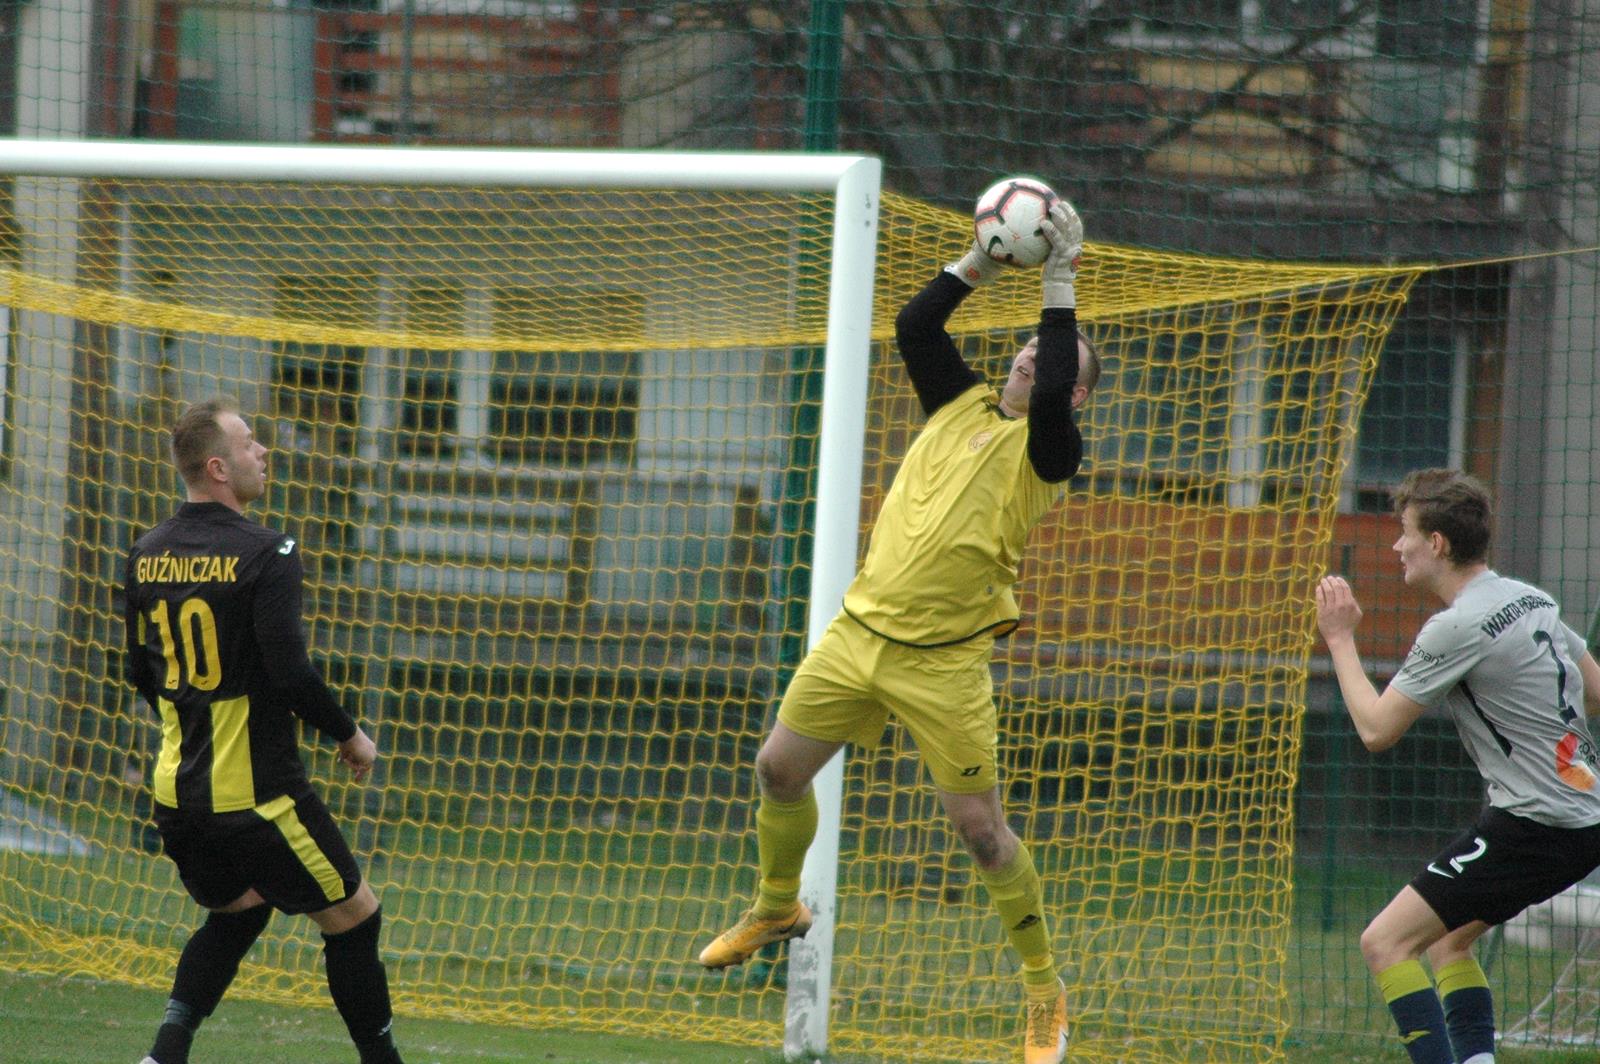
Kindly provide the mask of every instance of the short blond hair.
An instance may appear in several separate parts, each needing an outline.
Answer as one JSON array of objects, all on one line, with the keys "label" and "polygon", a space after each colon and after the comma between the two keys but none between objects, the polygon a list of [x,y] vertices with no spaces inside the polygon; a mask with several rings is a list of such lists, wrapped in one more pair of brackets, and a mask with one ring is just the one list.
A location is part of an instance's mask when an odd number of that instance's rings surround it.
[{"label": "short blond hair", "polygon": [[229,397],[216,396],[191,405],[180,414],[171,431],[171,449],[174,462],[180,475],[186,483],[192,483],[201,477],[209,458],[222,456],[226,437],[218,419],[224,414],[238,414],[240,410],[238,403]]}]

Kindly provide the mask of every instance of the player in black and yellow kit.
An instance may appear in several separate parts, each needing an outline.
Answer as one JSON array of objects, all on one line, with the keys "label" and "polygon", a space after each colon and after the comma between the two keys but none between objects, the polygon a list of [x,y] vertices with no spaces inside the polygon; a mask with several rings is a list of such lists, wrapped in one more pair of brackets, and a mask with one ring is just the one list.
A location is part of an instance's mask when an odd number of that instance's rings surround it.
[{"label": "player in black and yellow kit", "polygon": [[948,815],[969,850],[1021,960],[1027,1003],[1024,1044],[1026,1064],[1055,1064],[1064,1057],[1067,1035],[1065,992],[1056,970],[1037,872],[1026,848],[1005,823],[996,770],[997,725],[989,663],[995,639],[1015,629],[1020,619],[1012,589],[1028,533],[1058,499],[1082,460],[1082,440],[1072,414],[1099,380],[1099,359],[1077,333],[1074,281],[1083,240],[1082,223],[1070,205],[1057,203],[1044,227],[1053,247],[1043,268],[1041,318],[1037,336],[1017,354],[999,395],[963,361],[944,325],[964,297],[1003,269],[977,247],[930,282],[898,315],[898,348],[928,421],[910,448],[881,509],[862,568],[846,593],[842,610],[797,670],[755,765],[762,794],[757,816],[761,884],[753,909],[700,953],[700,962],[711,969],[742,963],[765,944],[805,935],[813,918],[798,896],[802,864],[818,823],[812,779],[846,742],[876,743],[891,712],[914,738]]},{"label": "player in black and yellow kit", "polygon": [[215,1008],[274,910],[308,914],[322,930],[328,987],[364,1064],[401,1064],[390,1032],[392,1017],[385,970],[377,950],[382,911],[340,832],[311,786],[298,752],[297,717],[337,741],[339,758],[361,780],[376,760],[376,747],[333,696],[307,655],[301,620],[302,567],[295,540],[244,518],[242,509],[265,491],[265,451],[229,399],[213,399],[188,408],[173,428],[172,453],[188,494],[177,514],[139,539],[131,549],[126,576],[126,618],[129,680],[160,716],[162,744],[154,775],[155,818],[165,847],[191,897],[211,912],[183,949],[163,1022],[144,1064],[186,1064],[195,1030]]}]

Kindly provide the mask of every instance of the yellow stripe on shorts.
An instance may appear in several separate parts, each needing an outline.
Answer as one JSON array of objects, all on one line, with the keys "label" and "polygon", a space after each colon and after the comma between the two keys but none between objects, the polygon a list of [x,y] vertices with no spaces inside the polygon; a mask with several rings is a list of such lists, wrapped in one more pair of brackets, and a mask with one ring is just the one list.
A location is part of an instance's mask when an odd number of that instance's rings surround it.
[{"label": "yellow stripe on shorts", "polygon": [[312,875],[330,902],[342,901],[346,896],[343,879],[312,838],[299,817],[292,796],[282,796],[257,808],[256,812],[276,826],[307,871]]}]

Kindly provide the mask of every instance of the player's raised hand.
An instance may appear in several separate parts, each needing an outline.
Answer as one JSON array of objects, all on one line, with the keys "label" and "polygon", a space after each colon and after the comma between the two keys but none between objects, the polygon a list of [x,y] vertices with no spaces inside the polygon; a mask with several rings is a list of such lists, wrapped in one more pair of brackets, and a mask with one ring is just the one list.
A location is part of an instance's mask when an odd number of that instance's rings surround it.
[{"label": "player's raised hand", "polygon": [[1048,217],[1038,224],[1052,247],[1043,265],[1042,282],[1042,302],[1044,307],[1075,307],[1075,279],[1083,251],[1084,233],[1081,219],[1071,204],[1063,199],[1057,199],[1050,207]]},{"label": "player's raised hand", "polygon": [[368,775],[377,756],[376,746],[370,738],[358,727],[355,733],[348,739],[338,744],[337,748],[339,760],[350,767],[354,779],[358,782],[364,781]]},{"label": "player's raised hand", "polygon": [[1360,607],[1349,584],[1344,578],[1330,575],[1319,580],[1315,593],[1318,626],[1325,641],[1330,644],[1336,640],[1352,636],[1363,615]]},{"label": "player's raised hand", "polygon": [[988,283],[1001,274],[1006,267],[984,252],[975,240],[972,247],[959,261],[946,265],[945,270],[954,274],[972,288],[976,288]]}]

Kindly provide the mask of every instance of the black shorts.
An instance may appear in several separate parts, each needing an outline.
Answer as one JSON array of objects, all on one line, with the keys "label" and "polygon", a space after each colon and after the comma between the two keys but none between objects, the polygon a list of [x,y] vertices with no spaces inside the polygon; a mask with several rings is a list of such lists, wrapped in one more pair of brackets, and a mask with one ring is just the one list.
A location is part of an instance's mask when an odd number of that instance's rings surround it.
[{"label": "black shorts", "polygon": [[321,799],[309,791],[297,797],[282,796],[252,810],[225,813],[195,812],[155,804],[155,820],[167,854],[177,866],[182,883],[196,902],[209,909],[227,906],[253,887],[274,909],[291,914],[318,912],[350,897],[361,884],[360,870],[343,836]]},{"label": "black shorts", "polygon": [[1491,925],[1503,923],[1529,906],[1548,899],[1583,879],[1600,864],[1600,825],[1583,828],[1552,827],[1489,806],[1472,826],[1449,844],[1410,883],[1451,931],[1478,920]]}]

